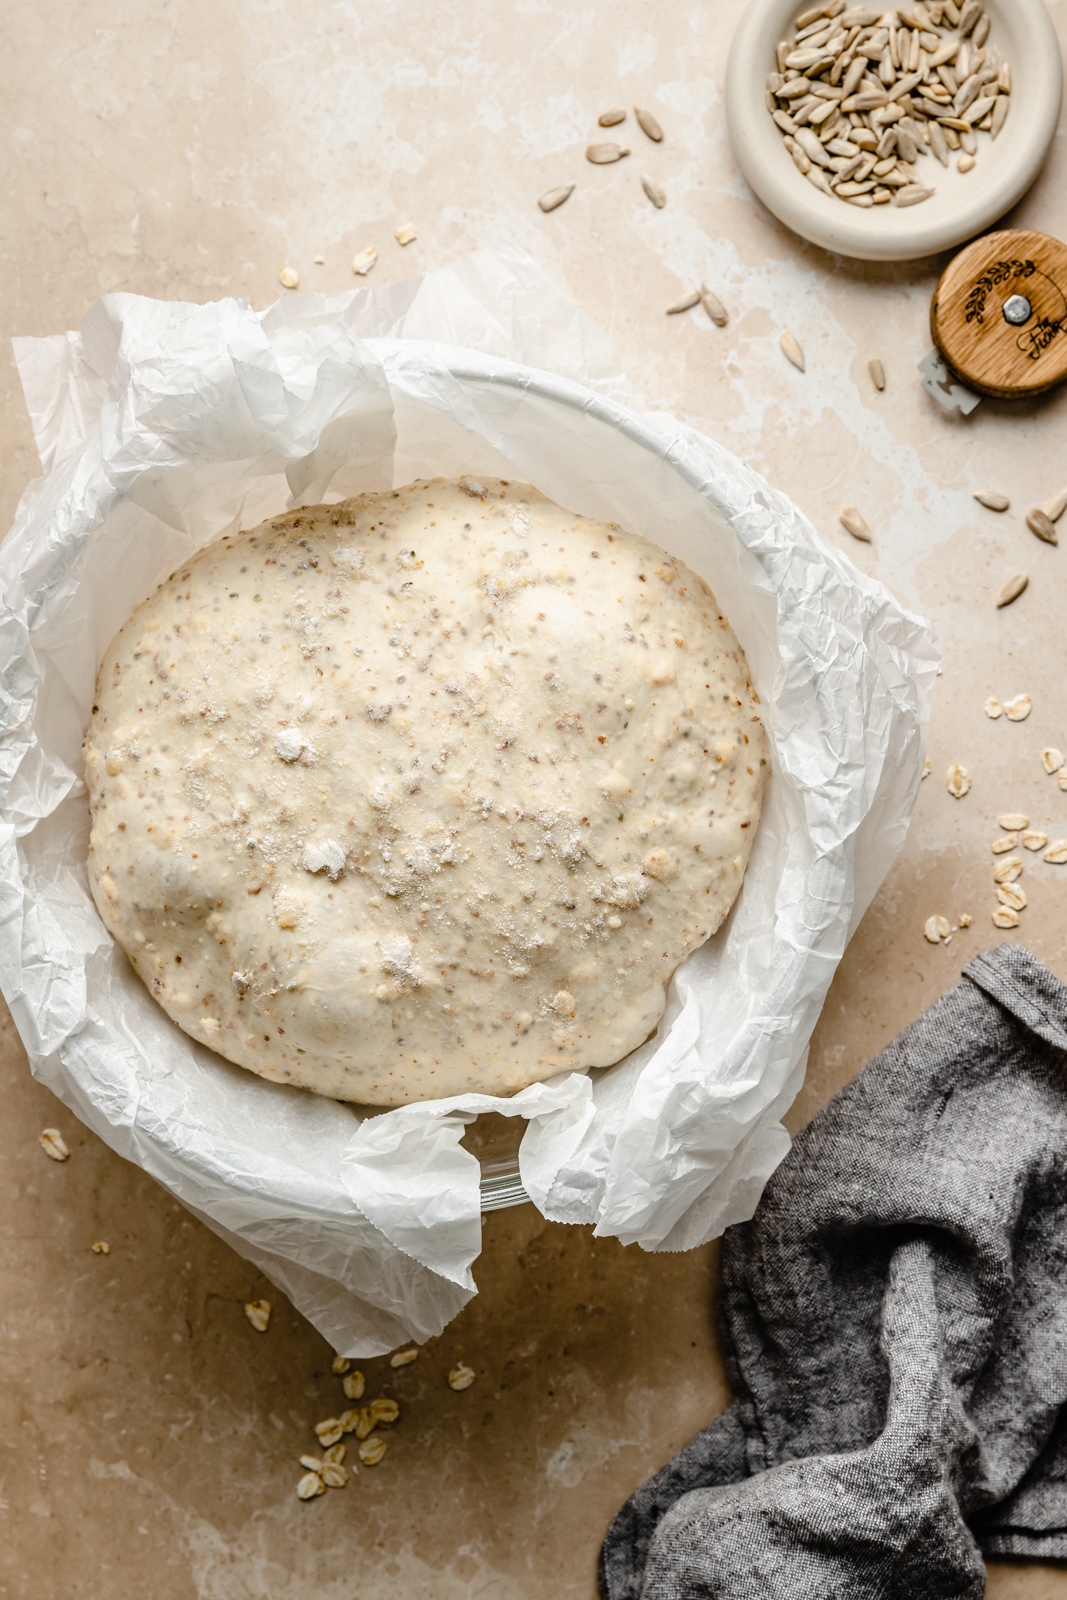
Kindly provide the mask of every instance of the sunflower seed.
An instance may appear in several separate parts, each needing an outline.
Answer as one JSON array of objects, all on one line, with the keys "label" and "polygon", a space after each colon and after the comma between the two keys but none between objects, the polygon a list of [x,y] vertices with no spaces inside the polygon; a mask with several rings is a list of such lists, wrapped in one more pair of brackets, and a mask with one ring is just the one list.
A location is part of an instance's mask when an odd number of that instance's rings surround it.
[{"label": "sunflower seed", "polygon": [[999,885],[1016,881],[1021,875],[1023,868],[1023,864],[1020,858],[1012,856],[997,864],[993,875],[995,883]]},{"label": "sunflower seed", "polygon": [[1047,773],[1051,775],[1056,774],[1064,765],[1064,753],[1056,747],[1047,747],[1041,751],[1041,759]]},{"label": "sunflower seed", "polygon": [[405,1367],[417,1360],[419,1353],[418,1348],[411,1348],[395,1352],[389,1358],[389,1366],[394,1369]]},{"label": "sunflower seed", "polygon": [[463,1391],[470,1387],[475,1380],[476,1375],[475,1370],[461,1362],[449,1371],[447,1382],[450,1388],[456,1391]]},{"label": "sunflower seed", "polygon": [[694,290],[685,294],[677,301],[667,308],[666,315],[674,315],[688,311],[700,303],[701,297],[699,291]]},{"label": "sunflower seed", "polygon": [[992,913],[992,920],[995,926],[1001,929],[1010,929],[1018,926],[1019,920],[1017,912],[1010,908],[1001,906]]},{"label": "sunflower seed", "polygon": [[271,1312],[271,1303],[263,1298],[244,1304],[244,1312],[251,1326],[258,1332],[264,1333],[268,1330]]},{"label": "sunflower seed", "polygon": [[347,1484],[349,1475],[347,1470],[344,1466],[335,1464],[328,1464],[323,1466],[320,1476],[326,1487],[337,1489],[343,1488]]},{"label": "sunflower seed", "polygon": [[409,222],[398,227],[395,231],[395,236],[397,241],[401,246],[405,246],[416,240],[417,236],[417,229],[415,225]]},{"label": "sunflower seed", "polygon": [[841,511],[839,520],[846,530],[856,539],[862,542],[871,542],[871,535],[870,530],[862,514],[855,507],[846,507]]},{"label": "sunflower seed", "polygon": [[961,764],[956,763],[949,766],[946,773],[946,784],[949,794],[954,798],[962,798],[967,794],[971,786],[971,779],[968,769]]},{"label": "sunflower seed", "polygon": [[994,854],[1003,854],[1016,848],[1019,842],[1017,832],[1012,832],[992,841],[990,848]]},{"label": "sunflower seed", "polygon": [[899,207],[905,207],[924,202],[934,194],[934,189],[925,187],[919,184],[909,183],[897,189],[893,202]]},{"label": "sunflower seed", "polygon": [[665,206],[666,198],[664,190],[650,177],[642,174],[640,181],[645,194],[657,209],[661,209]]},{"label": "sunflower seed", "polygon": [[967,0],[960,10],[959,31],[961,38],[972,31],[982,15],[982,8],[977,0]]},{"label": "sunflower seed", "polygon": [[990,20],[988,14],[984,14],[979,20],[974,30],[973,37],[973,41],[975,46],[980,49],[984,44],[988,36],[990,25]]},{"label": "sunflower seed", "polygon": [[1048,842],[1048,837],[1046,833],[1038,831],[1027,831],[1022,834],[1021,841],[1024,847],[1032,852],[1042,849]]},{"label": "sunflower seed", "polygon": [[304,1501],[310,1500],[325,1492],[325,1485],[321,1477],[315,1471],[309,1471],[299,1480],[296,1491],[299,1498]]},{"label": "sunflower seed", "polygon": [[357,1400],[363,1396],[365,1388],[365,1381],[363,1373],[359,1370],[348,1373],[343,1380],[343,1389],[346,1399]]},{"label": "sunflower seed", "polygon": [[1003,708],[995,697],[988,697],[985,703],[984,709],[987,716],[992,720],[999,719],[1003,712]]},{"label": "sunflower seed", "polygon": [[1067,840],[1057,840],[1043,853],[1043,860],[1051,864],[1062,864],[1067,863]]},{"label": "sunflower seed", "polygon": [[663,129],[653,114],[645,108],[634,106],[634,112],[636,121],[643,132],[654,142],[661,142],[664,137]]},{"label": "sunflower seed", "polygon": [[923,931],[925,939],[932,944],[938,944],[951,934],[951,926],[945,917],[938,915],[933,915],[926,920]]},{"label": "sunflower seed", "polygon": [[801,372],[805,372],[805,359],[803,350],[793,334],[789,331],[785,331],[780,335],[779,342],[780,346],[789,361]]},{"label": "sunflower seed", "polygon": [[962,153],[959,157],[956,164],[958,171],[964,174],[972,170],[976,163],[975,157],[966,153]]},{"label": "sunflower seed", "polygon": [[101,1240],[93,1243],[90,1248],[94,1254],[103,1255],[110,1255],[110,1246],[107,1241]]},{"label": "sunflower seed", "polygon": [[598,119],[599,126],[608,127],[614,126],[624,121],[626,116],[626,111],[622,108],[613,108],[601,114]]},{"label": "sunflower seed", "polygon": [[974,493],[974,498],[983,506],[995,512],[1004,512],[1010,508],[1010,499],[1006,495],[991,491],[983,491]]},{"label": "sunflower seed", "polygon": [[612,142],[598,142],[588,146],[585,153],[587,160],[594,164],[611,164],[629,155],[629,149]]},{"label": "sunflower seed", "polygon": [[365,1465],[370,1466],[378,1464],[385,1455],[387,1448],[387,1442],[379,1434],[364,1440],[358,1447],[358,1453],[361,1460]]},{"label": "sunflower seed", "polygon": [[39,1143],[47,1155],[56,1162],[65,1162],[69,1157],[70,1151],[60,1131],[53,1128],[45,1128],[39,1135]]},{"label": "sunflower seed", "polygon": [[563,204],[574,191],[576,185],[572,183],[548,190],[540,196],[537,203],[541,210],[545,213],[551,212]]},{"label": "sunflower seed", "polygon": [[994,103],[990,128],[991,138],[995,140],[1004,127],[1010,108],[1010,98],[1006,95],[1002,94],[997,97]]},{"label": "sunflower seed", "polygon": [[1029,579],[1027,574],[1019,573],[1010,578],[1004,586],[999,595],[996,602],[997,608],[1002,608],[1010,604],[1024,592],[1028,585]]},{"label": "sunflower seed", "polygon": [[287,266],[283,266],[279,271],[279,280],[282,286],[287,289],[292,290],[297,289],[299,282],[299,276],[296,270]]},{"label": "sunflower seed", "polygon": [[1029,827],[1029,818],[1021,813],[1008,813],[998,818],[998,825],[1003,829],[1010,832],[1019,832]]},{"label": "sunflower seed", "polygon": [[369,245],[356,254],[352,263],[353,274],[364,276],[370,272],[376,263],[378,256],[377,248]]},{"label": "sunflower seed", "polygon": [[1022,694],[1004,703],[1004,711],[1009,721],[1018,722],[1026,719],[1030,715],[1032,708],[1032,701],[1030,696]]},{"label": "sunflower seed", "polygon": [[1043,541],[1053,545],[1058,545],[1058,534],[1054,523],[1044,510],[1036,508],[1028,512],[1026,519],[1026,523],[1031,532]]},{"label": "sunflower seed", "polygon": [[331,1446],[340,1440],[345,1430],[341,1419],[331,1417],[314,1425],[314,1431],[320,1442],[325,1447]]},{"label": "sunflower seed", "polygon": [[1067,486],[1044,505],[1043,509],[1045,514],[1053,523],[1057,522],[1067,508]]},{"label": "sunflower seed", "polygon": [[701,301],[708,316],[717,327],[725,327],[729,320],[727,311],[714,293],[707,288],[706,284],[702,284],[700,294]]},{"label": "sunflower seed", "polygon": [[1026,892],[1019,883],[1011,883],[997,886],[997,898],[1000,903],[1017,912],[1025,908],[1028,902]]},{"label": "sunflower seed", "polygon": [[868,368],[871,379],[876,389],[880,392],[885,390],[886,384],[886,377],[883,362],[877,358],[872,358],[868,363]]},{"label": "sunflower seed", "polygon": [[949,152],[944,133],[937,121],[931,123],[929,127],[930,145],[933,153],[942,166],[947,167],[949,159]]}]

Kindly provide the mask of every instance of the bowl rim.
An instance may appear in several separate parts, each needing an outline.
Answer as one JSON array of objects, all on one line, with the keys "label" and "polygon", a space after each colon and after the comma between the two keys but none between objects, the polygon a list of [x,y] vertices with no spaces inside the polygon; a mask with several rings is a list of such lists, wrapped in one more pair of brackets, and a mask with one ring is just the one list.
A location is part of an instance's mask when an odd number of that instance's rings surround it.
[{"label": "bowl rim", "polygon": [[727,122],[736,159],[749,186],[778,219],[807,240],[835,254],[871,261],[902,261],[934,255],[981,233],[1013,207],[1037,178],[1058,128],[1063,90],[1063,71],[1058,37],[1044,0],[985,0],[993,14],[1011,15],[1008,25],[1015,36],[1012,67],[1020,56],[1026,63],[1026,86],[1015,81],[1015,95],[1025,101],[1025,122],[1011,156],[988,184],[975,188],[972,203],[939,214],[916,206],[903,215],[897,207],[861,209],[828,197],[800,177],[765,107],[764,88],[767,72],[773,69],[773,36],[779,36],[796,11],[802,9],[801,0],[748,0],[735,32],[728,59],[725,88]]}]

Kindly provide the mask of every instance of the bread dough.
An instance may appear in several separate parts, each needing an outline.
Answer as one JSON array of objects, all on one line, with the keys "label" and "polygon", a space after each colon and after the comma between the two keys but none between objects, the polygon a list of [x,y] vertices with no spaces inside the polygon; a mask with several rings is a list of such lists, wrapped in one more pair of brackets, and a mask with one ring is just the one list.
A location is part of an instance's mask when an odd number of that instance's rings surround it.
[{"label": "bread dough", "polygon": [[743,655],[707,584],[644,539],[567,512],[526,485],[422,480],[400,491],[299,510],[204,548],[139,607],[106,651],[84,752],[92,819],[88,875],[99,911],[151,993],[189,1035],[262,1076],[351,1101],[390,1106],[472,1090],[507,1094],[568,1069],[614,1064],[657,1027],[670,974],[719,927],[738,893],[757,826],[767,761],[765,738]]}]

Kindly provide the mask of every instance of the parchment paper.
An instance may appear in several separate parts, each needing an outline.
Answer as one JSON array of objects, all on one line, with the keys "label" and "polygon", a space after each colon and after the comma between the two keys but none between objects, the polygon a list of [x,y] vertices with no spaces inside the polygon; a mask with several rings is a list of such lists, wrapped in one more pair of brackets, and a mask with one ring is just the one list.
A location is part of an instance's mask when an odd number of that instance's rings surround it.
[{"label": "parchment paper", "polygon": [[[284,1289],[340,1353],[366,1357],[437,1333],[475,1292],[471,1268],[480,1248],[479,1165],[459,1142],[467,1121],[485,1109],[528,1119],[519,1157],[522,1182],[543,1214],[653,1249],[689,1249],[749,1215],[789,1142],[778,1120],[801,1084],[810,1034],[843,947],[902,843],[920,779],[937,649],[930,629],[821,540],[795,507],[730,454],[669,416],[641,414],[607,340],[520,251],[481,252],[412,282],[333,295],[289,295],[260,316],[239,300],[200,306],[111,294],[92,307],[78,331],[14,344],[46,477],[30,484],[0,556],[0,981],[37,1075],[114,1149],[144,1168]],[[510,1100],[470,1095],[375,1115],[258,1079],[191,1041],[153,1002],[100,922],[85,879],[88,821],[79,750],[102,652],[135,605],[203,543],[294,505],[463,472],[524,479],[569,508],[643,533],[707,578],[738,633],[764,706],[774,769],[744,889],[725,927],[676,972],[657,1036],[617,1067],[531,1086]]]}]

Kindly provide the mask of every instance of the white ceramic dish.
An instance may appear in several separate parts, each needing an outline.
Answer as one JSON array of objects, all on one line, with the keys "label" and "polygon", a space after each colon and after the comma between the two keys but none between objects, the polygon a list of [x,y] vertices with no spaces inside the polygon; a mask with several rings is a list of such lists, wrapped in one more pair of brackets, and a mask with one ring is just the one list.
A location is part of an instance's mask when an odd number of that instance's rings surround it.
[{"label": "white ceramic dish", "polygon": [[982,0],[991,18],[991,37],[1012,67],[1012,109],[997,141],[980,134],[978,162],[970,174],[942,168],[931,154],[920,161],[938,192],[920,205],[900,209],[891,204],[863,210],[821,193],[796,169],[765,103],[766,78],[775,67],[775,46],[780,39],[792,36],[793,18],[805,8],[801,0],[749,0],[734,38],[727,69],[726,108],[734,153],[751,188],[778,218],[800,235],[834,253],[867,260],[906,260],[934,254],[974,237],[1004,215],[1026,192],[1042,166],[1058,124],[1062,93],[1062,68],[1058,40],[1043,0]]}]

